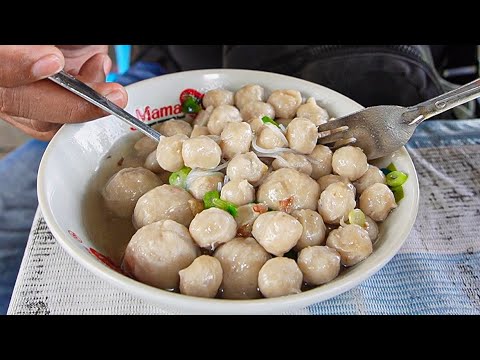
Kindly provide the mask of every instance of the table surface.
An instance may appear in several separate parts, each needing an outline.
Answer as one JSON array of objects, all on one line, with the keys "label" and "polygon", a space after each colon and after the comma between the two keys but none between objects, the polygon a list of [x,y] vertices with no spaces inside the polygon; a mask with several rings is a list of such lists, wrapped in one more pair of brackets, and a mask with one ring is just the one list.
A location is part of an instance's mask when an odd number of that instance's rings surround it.
[{"label": "table surface", "polygon": [[[480,220],[480,119],[472,120],[438,120],[425,122],[418,127],[407,147],[417,170],[420,186],[420,205],[417,220],[407,240],[397,255],[377,273],[355,288],[334,298],[308,307],[295,313],[302,314],[480,314],[480,242],[477,226]],[[165,310],[133,296],[106,283],[75,262],[58,244],[49,231],[41,213],[37,211],[7,314],[169,314]]]}]

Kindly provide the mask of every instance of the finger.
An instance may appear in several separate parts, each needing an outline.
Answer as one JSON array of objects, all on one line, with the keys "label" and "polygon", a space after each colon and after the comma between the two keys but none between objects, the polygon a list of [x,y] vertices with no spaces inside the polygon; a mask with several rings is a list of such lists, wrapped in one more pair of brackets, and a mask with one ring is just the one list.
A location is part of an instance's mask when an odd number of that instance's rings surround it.
[{"label": "finger", "polygon": [[96,54],[108,54],[108,45],[59,45],[58,47],[62,52],[65,58],[65,70],[71,74],[76,76],[81,68],[85,63],[89,59]]},{"label": "finger", "polygon": [[[82,122],[98,118],[107,115],[104,111],[91,104],[85,100],[54,83],[48,80],[44,80],[25,86],[13,88],[0,88],[0,111],[8,114],[11,116],[16,116],[48,122],[61,123],[71,123]],[[122,108],[126,106],[128,97],[125,90],[120,84],[114,83],[86,83],[91,87]]]},{"label": "finger", "polygon": [[54,46],[46,45],[32,45],[28,46],[20,45],[2,45],[0,48],[0,86],[5,87],[12,87],[24,85],[52,75],[60,71],[64,66],[64,58],[62,52]]},{"label": "finger", "polygon": [[104,82],[107,74],[111,65],[111,61],[108,55],[104,54],[96,54],[87,61],[85,63],[82,67],[79,72],[79,78],[87,78],[91,82]]},{"label": "finger", "polygon": [[9,116],[5,114],[0,114],[0,118],[1,118],[23,132],[32,137],[43,141],[47,141],[51,139],[62,126],[64,124],[49,123],[30,119],[26,119],[21,117]]}]

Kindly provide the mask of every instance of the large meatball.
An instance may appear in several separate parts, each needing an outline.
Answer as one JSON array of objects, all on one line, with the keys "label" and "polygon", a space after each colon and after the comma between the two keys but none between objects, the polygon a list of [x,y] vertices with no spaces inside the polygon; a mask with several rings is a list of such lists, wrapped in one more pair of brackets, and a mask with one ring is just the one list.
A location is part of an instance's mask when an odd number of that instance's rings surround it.
[{"label": "large meatball", "polygon": [[258,277],[258,281],[259,289],[266,298],[276,297],[300,293],[303,280],[303,274],[295,261],[289,258],[281,257],[277,257],[267,261],[260,270]]},{"label": "large meatball", "polygon": [[214,135],[220,135],[227,123],[232,122],[241,122],[242,118],[239,111],[236,107],[229,105],[220,105],[213,110],[209,118],[207,126],[210,133]]},{"label": "large meatball", "polygon": [[221,199],[228,201],[238,206],[244,205],[253,202],[255,199],[255,190],[253,186],[246,180],[232,180],[227,183],[221,190]]},{"label": "large meatball", "polygon": [[162,185],[161,180],[152,172],[146,169],[139,167],[135,168],[126,168],[119,171],[110,178],[102,192],[106,207],[118,217],[131,217],[138,199],[147,192],[156,187]]},{"label": "large meatball", "polygon": [[341,220],[347,221],[349,212],[354,209],[356,204],[354,191],[347,185],[341,182],[337,182],[328,186],[321,194],[318,203],[318,211],[326,223],[333,224],[340,224]]},{"label": "large meatball", "polygon": [[280,211],[270,211],[259,216],[255,221],[253,225],[252,235],[265,249],[268,252],[277,256],[281,256],[295,246],[302,235],[303,229],[301,223],[292,216]]},{"label": "large meatball", "polygon": [[224,179],[224,175],[218,171],[213,173],[205,173],[205,175],[196,177],[187,184],[187,188],[190,193],[198,200],[202,200],[207,192],[211,191],[215,191],[219,189],[218,183],[223,184]]},{"label": "large meatball", "polygon": [[220,261],[223,271],[223,279],[221,287],[222,297],[228,299],[253,299],[261,297],[258,287],[258,275],[261,268],[271,257],[255,239],[250,237],[246,238],[236,238],[218,248],[214,253],[214,257]]},{"label": "large meatball", "polygon": [[167,136],[171,136],[181,134],[183,134],[189,137],[192,132],[192,126],[187,122],[183,120],[174,119],[168,120],[160,123],[153,126],[153,128],[159,131],[162,135]]},{"label": "large meatball", "polygon": [[291,215],[297,219],[301,224],[303,228],[303,232],[294,249],[297,251],[299,251],[308,246],[321,245],[325,244],[326,227],[322,218],[318,212],[308,209],[294,210]]},{"label": "large meatball", "polygon": [[207,136],[200,136],[183,141],[182,156],[186,167],[195,168],[212,169],[218,166],[221,160],[222,151],[219,145],[213,140]]},{"label": "large meatball", "polygon": [[303,274],[304,279],[308,284],[315,285],[322,285],[332,280],[338,276],[340,270],[341,258],[338,252],[334,249],[324,246],[310,246],[305,248],[299,253],[297,261],[299,267]]},{"label": "large meatball", "polygon": [[277,90],[272,92],[267,102],[271,104],[275,111],[276,116],[280,118],[293,118],[302,102],[302,97],[299,91],[295,90]]},{"label": "large meatball", "polygon": [[359,179],[368,169],[367,158],[362,149],[357,147],[351,146],[345,146],[338,149],[333,153],[332,160],[332,167],[334,172],[339,175],[347,177],[351,181]]},{"label": "large meatball", "polygon": [[210,90],[205,93],[202,100],[203,106],[206,108],[212,106],[215,108],[221,105],[234,105],[234,96],[233,92],[223,89],[219,88],[219,89]]},{"label": "large meatball", "polygon": [[267,116],[274,120],[275,116],[275,111],[272,105],[264,102],[257,101],[255,102],[251,102],[244,105],[241,110],[241,115],[243,119],[250,119],[250,118]]},{"label": "large meatball", "polygon": [[359,202],[359,206],[361,210],[375,221],[384,221],[387,217],[391,210],[397,207],[395,200],[394,195],[387,185],[378,183],[372,185],[365,189],[360,197]]},{"label": "large meatball", "polygon": [[326,146],[322,145],[316,145],[311,154],[307,158],[312,165],[312,170],[311,177],[316,180],[317,180],[323,176],[331,174],[332,170],[332,153],[331,149]]},{"label": "large meatball", "polygon": [[318,138],[318,131],[316,127],[312,122],[307,119],[301,118],[296,118],[291,121],[287,127],[286,136],[290,148],[302,154],[311,154],[316,146]]},{"label": "large meatball", "polygon": [[136,228],[140,228],[156,221],[170,219],[187,226],[189,225],[196,213],[196,205],[197,200],[193,198],[191,194],[184,190],[178,187],[165,184],[157,187],[144,194],[137,202],[134,210],[133,223]]},{"label": "large meatball", "polygon": [[271,209],[289,212],[296,209],[309,209],[316,210],[318,201],[320,194],[320,188],[317,182],[308,176],[293,169],[286,168],[282,168],[269,174],[265,180],[260,186],[257,191],[257,201],[265,203]]},{"label": "large meatball", "polygon": [[182,155],[182,147],[184,141],[188,140],[187,136],[183,134],[179,134],[168,137],[165,136],[160,138],[156,152],[156,156],[158,164],[165,170],[172,172],[175,172],[181,169],[184,165],[184,161]]},{"label": "large meatball", "polygon": [[253,135],[251,128],[249,124],[244,122],[238,123],[228,123],[225,127],[221,134],[221,144],[220,144],[223,154],[226,159],[232,159],[235,155],[248,152],[249,151]]},{"label": "large meatball", "polygon": [[214,257],[206,255],[202,255],[195,259],[191,265],[179,272],[180,280],[180,292],[185,295],[209,298],[214,298],[217,294],[223,278],[223,271],[220,262]]},{"label": "large meatball", "polygon": [[372,185],[376,183],[380,183],[385,184],[386,182],[385,176],[383,172],[377,167],[372,165],[368,165],[368,170],[359,178],[353,184],[356,188],[358,194],[362,194],[365,189]]},{"label": "large meatball", "polygon": [[158,145],[158,142],[154,140],[147,136],[143,136],[134,144],[134,148],[136,152],[139,156],[146,156],[153,151],[155,151]]},{"label": "large meatball", "polygon": [[229,163],[227,167],[226,173],[230,180],[242,180],[244,179],[252,183],[258,182],[267,172],[268,168],[257,156],[254,152],[248,152],[244,154],[239,154],[234,157]]},{"label": "large meatball", "polygon": [[304,155],[301,155],[289,152],[286,152],[282,154],[272,162],[272,167],[275,171],[281,168],[289,168],[294,169],[300,172],[310,176],[312,172],[312,165],[307,159]]},{"label": "large meatball", "polygon": [[209,208],[197,214],[190,224],[189,230],[194,240],[200,247],[214,250],[219,245],[227,242],[231,240],[236,236],[237,226],[236,222],[232,215],[225,211],[217,208]]},{"label": "large meatball", "polygon": [[317,104],[315,99],[311,96],[306,102],[306,103],[300,106],[297,111],[297,117],[305,118],[309,120],[316,126],[318,126],[327,122],[328,122],[329,116],[328,112]]},{"label": "large meatball", "polygon": [[347,267],[355,265],[369,256],[373,250],[372,243],[367,231],[360,226],[355,224],[348,224],[348,225],[339,227],[339,228],[331,231],[327,238],[326,245],[331,248],[335,249],[340,255],[342,264]]},{"label": "large meatball", "polygon": [[245,105],[257,101],[263,101],[264,97],[264,88],[259,85],[254,84],[250,84],[244,86],[236,92],[234,97],[235,99],[235,104],[238,109],[242,110]]},{"label": "large meatball", "polygon": [[177,289],[179,285],[179,271],[189,266],[200,253],[200,251],[193,241],[186,227],[172,220],[166,220],[153,223],[143,227],[135,233],[127,246],[123,262],[124,267],[127,272],[143,283],[163,289]]}]

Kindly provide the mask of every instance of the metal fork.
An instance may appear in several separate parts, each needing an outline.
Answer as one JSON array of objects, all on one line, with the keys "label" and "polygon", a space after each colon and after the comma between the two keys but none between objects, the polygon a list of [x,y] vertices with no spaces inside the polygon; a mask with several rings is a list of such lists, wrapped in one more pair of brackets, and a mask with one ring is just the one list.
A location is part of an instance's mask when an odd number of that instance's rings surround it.
[{"label": "metal fork", "polygon": [[411,107],[406,107],[389,105],[373,106],[328,122],[319,126],[319,144],[333,144],[333,150],[349,144],[362,148],[368,159],[375,159],[394,152],[406,144],[413,134],[417,126],[425,120],[476,98],[480,96],[480,78],[469,83],[436,97]]}]

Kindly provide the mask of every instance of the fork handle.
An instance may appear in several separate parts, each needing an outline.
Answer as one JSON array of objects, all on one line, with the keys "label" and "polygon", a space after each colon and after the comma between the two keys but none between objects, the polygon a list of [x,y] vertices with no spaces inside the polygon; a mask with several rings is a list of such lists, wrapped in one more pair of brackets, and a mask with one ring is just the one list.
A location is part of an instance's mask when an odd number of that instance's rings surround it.
[{"label": "fork handle", "polygon": [[480,97],[480,78],[436,97],[416,105],[409,108],[407,112],[415,114],[414,119],[409,123],[417,125],[423,121],[434,116],[444,112],[450,109]]}]

